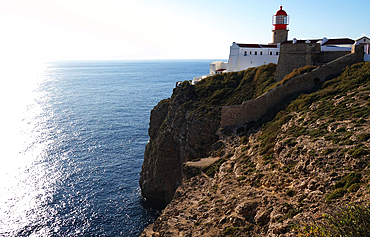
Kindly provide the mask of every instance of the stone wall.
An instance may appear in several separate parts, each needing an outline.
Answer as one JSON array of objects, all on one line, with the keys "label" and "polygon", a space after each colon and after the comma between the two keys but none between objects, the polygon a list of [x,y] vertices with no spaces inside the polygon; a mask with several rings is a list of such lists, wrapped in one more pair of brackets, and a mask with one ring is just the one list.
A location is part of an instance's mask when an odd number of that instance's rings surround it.
[{"label": "stone wall", "polygon": [[320,43],[298,43],[296,44],[282,44],[280,47],[280,54],[277,68],[275,76],[275,81],[279,81],[283,79],[287,74],[291,73],[294,69],[302,67],[306,65],[314,65],[318,66],[327,63],[343,56],[350,53],[350,51],[330,51],[322,52]]},{"label": "stone wall", "polygon": [[292,95],[296,93],[302,93],[311,91],[321,82],[325,81],[325,79],[338,75],[345,67],[359,62],[363,62],[364,56],[363,46],[353,46],[352,53],[341,57],[318,68],[309,73],[306,73],[293,78],[285,83],[266,93],[255,99],[243,102],[242,105],[229,106],[225,106],[222,108],[221,119],[221,127],[230,126],[241,126],[247,123],[256,121],[268,113],[273,108],[281,104],[285,100],[286,100]]},{"label": "stone wall", "polygon": [[280,54],[275,75],[275,81],[279,81],[283,79],[286,75],[293,71],[295,68],[299,68],[308,65],[313,65],[315,54],[319,53],[321,50],[320,44],[312,43],[307,44],[305,43],[300,43],[296,44],[280,44]]},{"label": "stone wall", "polygon": [[327,52],[322,52],[319,54],[317,59],[319,63],[327,63],[332,61],[345,55],[351,53],[348,51],[325,51]]}]

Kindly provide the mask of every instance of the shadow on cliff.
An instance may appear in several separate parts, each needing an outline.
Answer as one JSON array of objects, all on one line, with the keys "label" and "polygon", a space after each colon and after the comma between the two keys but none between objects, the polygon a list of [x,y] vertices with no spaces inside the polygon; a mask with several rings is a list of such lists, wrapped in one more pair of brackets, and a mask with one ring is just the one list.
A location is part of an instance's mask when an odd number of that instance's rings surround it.
[{"label": "shadow on cliff", "polygon": [[146,217],[148,218],[146,225],[153,223],[160,215],[162,211],[162,210],[167,206],[162,203],[155,202],[149,201],[144,198],[141,198],[140,203],[140,208],[146,213]]}]

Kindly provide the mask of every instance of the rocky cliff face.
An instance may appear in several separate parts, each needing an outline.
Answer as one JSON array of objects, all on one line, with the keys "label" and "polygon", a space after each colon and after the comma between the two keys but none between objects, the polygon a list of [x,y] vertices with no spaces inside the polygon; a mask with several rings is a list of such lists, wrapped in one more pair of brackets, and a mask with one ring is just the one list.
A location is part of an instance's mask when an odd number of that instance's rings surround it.
[{"label": "rocky cliff face", "polygon": [[[213,164],[201,168],[190,178],[182,182],[178,178],[178,187],[172,200],[156,221],[142,232],[141,236],[301,236],[320,236],[308,234],[302,227],[314,220],[320,220],[324,213],[333,213],[351,202],[361,205],[369,204],[370,198],[370,130],[368,125],[370,121],[370,63],[360,63],[347,68],[339,77],[326,82],[320,90],[311,94],[301,96],[281,111],[270,121],[255,131],[244,129],[219,129],[208,143],[208,150],[199,156],[204,157],[207,153],[220,158]],[[169,154],[176,153],[180,163],[196,156],[195,147],[186,145],[187,132],[191,131],[190,109],[185,109],[186,103],[180,103],[176,110],[178,115],[171,108],[177,97],[189,102],[190,94],[186,96],[177,90],[171,99],[160,103],[153,113],[164,114],[159,107],[163,107],[163,111],[168,111],[166,116],[158,116],[164,125],[166,117],[173,121],[182,118],[186,125],[174,133],[173,125],[153,131],[153,143],[158,137],[167,138],[163,135],[168,133],[171,146],[166,146]],[[156,149],[165,144],[158,141],[158,146],[148,145],[147,149],[154,154]],[[145,157],[152,157],[151,164],[160,164],[160,156],[149,156]],[[147,163],[145,168],[148,173],[158,168]],[[163,126],[157,122],[153,129]],[[180,165],[177,169],[183,172]],[[181,140],[181,131],[184,132]],[[211,143],[223,145],[216,146]]]},{"label": "rocky cliff face", "polygon": [[180,86],[174,89],[172,97],[161,101],[151,112],[149,134],[150,140],[146,147],[143,166],[140,177],[140,186],[142,191],[142,195],[149,200],[164,203],[169,203],[174,195],[176,189],[182,184],[183,176],[182,166],[184,162],[197,158],[206,157],[212,144],[218,139],[216,133],[220,123],[219,113],[209,114],[203,109],[194,110],[194,104],[198,99],[196,94],[189,84],[185,82],[184,86]]}]

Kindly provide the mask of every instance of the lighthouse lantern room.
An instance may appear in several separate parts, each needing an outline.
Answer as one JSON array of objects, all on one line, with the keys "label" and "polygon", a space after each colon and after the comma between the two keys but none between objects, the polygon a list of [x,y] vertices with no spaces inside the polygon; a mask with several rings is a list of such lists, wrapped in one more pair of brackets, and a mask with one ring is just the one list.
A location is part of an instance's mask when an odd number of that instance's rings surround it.
[{"label": "lighthouse lantern room", "polygon": [[282,9],[282,6],[280,6],[280,10],[277,11],[275,15],[273,15],[273,25],[274,27],[272,31],[273,32],[272,43],[280,43],[286,41],[288,37],[288,29],[287,27],[289,23],[289,17],[286,12]]}]

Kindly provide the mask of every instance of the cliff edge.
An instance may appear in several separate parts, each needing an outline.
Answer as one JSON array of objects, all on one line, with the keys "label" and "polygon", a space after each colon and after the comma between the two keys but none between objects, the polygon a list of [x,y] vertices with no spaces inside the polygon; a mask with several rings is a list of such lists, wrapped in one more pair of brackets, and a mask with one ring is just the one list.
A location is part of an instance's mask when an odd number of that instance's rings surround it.
[{"label": "cliff edge", "polygon": [[[150,133],[151,141],[148,145],[142,171],[141,185],[151,182],[161,188],[168,188],[157,177],[149,177],[150,172],[167,172],[166,175],[176,175],[178,183],[171,186],[181,185],[174,192],[173,199],[156,221],[142,232],[141,236],[321,236],[324,230],[315,226],[328,216],[343,212],[347,205],[366,206],[360,214],[365,215],[370,208],[366,207],[370,200],[369,186],[370,174],[370,130],[368,126],[370,119],[370,62],[356,64],[346,68],[338,77],[328,80],[315,92],[299,96],[261,126],[257,124],[238,127],[219,129],[219,104],[224,105],[238,104],[237,100],[250,99],[265,91],[256,92],[263,83],[265,89],[275,85],[269,79],[273,74],[273,64],[240,72],[207,79],[198,87],[190,87],[183,93],[186,85],[180,90],[176,88],[172,97],[160,103],[152,112]],[[185,142],[188,135],[174,132],[175,128],[170,121],[183,121],[185,126],[176,129],[183,132],[190,132],[184,128],[191,124],[200,122],[207,123],[203,114],[213,110],[207,119],[214,118],[215,129],[206,149],[200,147],[198,151],[192,146],[187,147]],[[199,167],[182,166],[186,160],[194,160],[196,156],[215,159],[214,163]],[[160,159],[179,162],[173,172],[156,165],[169,166]],[[356,221],[348,222],[348,218],[343,221],[339,219],[335,224],[359,227]],[[158,152],[162,145],[166,147],[166,151]],[[177,155],[179,156],[164,156],[156,154]],[[176,100],[188,102],[176,104]],[[165,140],[171,141],[167,147]],[[187,164],[195,164],[196,160]],[[336,231],[332,228],[327,231]]]},{"label": "cliff edge", "polygon": [[207,112],[205,111],[206,107],[195,110],[192,108],[198,98],[194,90],[190,84],[186,82],[174,89],[172,97],[168,99],[163,100],[151,111],[149,132],[150,140],[146,147],[142,169],[140,176],[140,185],[143,197],[151,201],[158,202],[166,204],[170,202],[175,192],[176,188],[182,184],[183,174],[182,163],[201,157],[207,157],[210,146],[217,140],[216,132],[220,124],[220,117],[215,108],[208,108]]},{"label": "cliff edge", "polygon": [[265,92],[266,88],[274,82],[274,75],[276,68],[276,64],[270,64],[237,73],[228,73],[211,77],[192,86],[189,81],[185,81],[174,89],[171,98],[163,100],[151,111],[149,132],[150,140],[146,147],[142,169],[140,176],[140,185],[143,195],[147,200],[166,204],[170,202],[176,190],[181,184],[185,177],[182,166],[186,162],[212,155],[216,156],[223,155],[216,153],[225,145],[219,141],[217,131],[220,127],[222,106],[237,104],[249,99],[254,98]]}]

